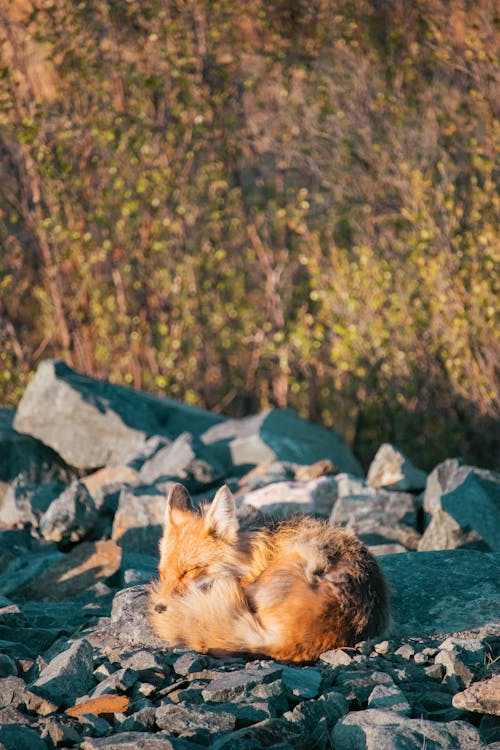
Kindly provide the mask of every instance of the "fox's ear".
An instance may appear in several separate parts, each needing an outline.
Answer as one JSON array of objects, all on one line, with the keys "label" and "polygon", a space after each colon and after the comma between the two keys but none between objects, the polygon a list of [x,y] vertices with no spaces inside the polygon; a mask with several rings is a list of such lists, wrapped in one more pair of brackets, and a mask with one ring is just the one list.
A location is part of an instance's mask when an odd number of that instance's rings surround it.
[{"label": "fox's ear", "polygon": [[236,510],[234,497],[227,485],[223,485],[217,492],[212,502],[208,507],[205,513],[205,521],[210,532],[229,541],[235,540],[238,530],[238,522],[236,516]]},{"label": "fox's ear", "polygon": [[164,519],[165,525],[179,525],[185,518],[186,514],[196,512],[188,491],[181,483],[176,483],[171,486],[168,494],[165,509],[165,514]]}]

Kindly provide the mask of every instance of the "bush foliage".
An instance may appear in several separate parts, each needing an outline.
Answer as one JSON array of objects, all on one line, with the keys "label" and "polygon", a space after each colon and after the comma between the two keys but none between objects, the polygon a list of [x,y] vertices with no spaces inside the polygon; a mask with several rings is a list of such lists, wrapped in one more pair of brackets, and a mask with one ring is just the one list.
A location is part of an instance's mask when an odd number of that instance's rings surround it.
[{"label": "bush foliage", "polygon": [[274,0],[25,0],[0,10],[0,241],[0,400],[14,406],[39,359],[53,355],[86,372],[235,415],[285,405],[343,431],[365,463],[382,440],[393,441],[426,466],[453,452],[490,465],[499,447],[498,336],[499,197],[495,178],[499,140],[497,51],[492,0],[390,0]]}]

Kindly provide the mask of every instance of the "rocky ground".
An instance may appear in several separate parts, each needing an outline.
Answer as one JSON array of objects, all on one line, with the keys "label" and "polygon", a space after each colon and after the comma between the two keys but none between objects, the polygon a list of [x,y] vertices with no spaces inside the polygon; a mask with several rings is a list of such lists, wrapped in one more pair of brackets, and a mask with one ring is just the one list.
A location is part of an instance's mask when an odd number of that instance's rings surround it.
[{"label": "rocky ground", "polygon": [[[328,748],[343,749],[500,748],[500,475],[449,458],[427,476],[391,445],[381,446],[366,476],[338,433],[301,420],[294,412],[278,410],[235,421],[166,399],[160,399],[81,376],[59,362],[43,362],[15,413],[0,409],[0,750],[34,750],[59,747],[87,750],[166,750],[170,748]],[[393,624],[389,633],[377,640],[325,653],[316,663],[299,666],[264,660],[216,659],[189,651],[165,649],[150,631],[145,615],[148,583],[155,573],[165,494],[171,481],[183,481],[195,498],[208,498],[226,481],[237,495],[240,514],[309,512],[351,526],[379,557],[392,589]]]}]

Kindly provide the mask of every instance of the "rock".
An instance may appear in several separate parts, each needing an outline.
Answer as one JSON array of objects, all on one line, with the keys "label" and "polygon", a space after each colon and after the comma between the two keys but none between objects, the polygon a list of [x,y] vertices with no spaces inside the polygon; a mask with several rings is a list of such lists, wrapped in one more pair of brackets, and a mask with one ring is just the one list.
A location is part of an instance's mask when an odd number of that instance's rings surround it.
[{"label": "rock", "polygon": [[117,670],[104,679],[100,681],[91,694],[92,699],[108,693],[114,694],[118,691],[124,692],[136,683],[138,676],[135,670],[125,667]]},{"label": "rock", "polygon": [[162,531],[166,499],[165,494],[158,489],[147,487],[122,489],[119,498],[118,507],[114,518],[112,530],[112,539],[116,541],[124,551],[158,556],[158,546]]},{"label": "rock", "polygon": [[43,549],[33,552],[27,552],[11,560],[5,568],[0,574],[0,595],[9,596],[21,589],[34,579],[41,575],[48,566],[62,557],[62,553],[50,547],[47,549]]},{"label": "rock", "polygon": [[411,715],[411,707],[409,702],[401,689],[394,685],[377,685],[372,691],[368,698],[368,707],[374,709],[379,709],[387,711],[392,711],[403,716],[407,716]]},{"label": "rock", "polygon": [[34,528],[38,528],[39,520],[55,498],[59,496],[64,489],[64,485],[56,480],[38,486],[28,480],[25,475],[21,474],[9,485],[0,504],[0,527],[6,528],[19,527],[30,523]]},{"label": "rock", "polygon": [[249,505],[257,508],[266,513],[284,517],[290,517],[299,512],[304,513],[313,513],[324,517],[328,516],[337,496],[337,483],[333,477],[321,477],[307,482],[277,482],[249,492],[243,496],[242,501],[243,505]]},{"label": "rock", "polygon": [[25,726],[6,725],[0,727],[0,748],[7,750],[47,750],[47,746],[41,739],[35,731],[30,728]]},{"label": "rock", "polygon": [[488,550],[500,552],[500,474],[494,472],[463,465],[457,459],[449,459],[436,467],[428,479],[422,507],[431,519],[419,544],[419,550],[452,549],[467,546],[478,546]]},{"label": "rock", "polygon": [[[29,483],[38,484],[55,480],[67,480],[73,477],[73,472],[57,454],[41,442],[28,435],[21,434],[14,429],[15,411],[0,407],[0,483],[7,485],[18,476],[23,476]],[[2,496],[0,488],[0,505]]]},{"label": "rock", "polygon": [[40,531],[45,540],[64,543],[81,541],[94,527],[98,518],[98,512],[94,502],[85,485],[79,482],[75,481],[52,502],[40,520]]},{"label": "rock", "polygon": [[267,684],[279,678],[282,672],[282,668],[278,667],[253,667],[246,669],[238,670],[228,674],[224,674],[209,683],[202,693],[203,699],[208,702],[213,701],[227,702],[240,700],[242,696],[248,695],[257,685]]},{"label": "rock", "polygon": [[354,667],[343,669],[335,676],[335,689],[342,694],[349,701],[356,701],[360,706],[366,703],[374,688],[379,685],[394,686],[394,683],[390,675],[384,672],[368,668],[355,665]]},{"label": "rock", "polygon": [[188,706],[184,704],[176,704],[167,703],[159,706],[156,711],[156,723],[160,729],[166,730],[170,733],[195,740],[207,744],[210,738],[218,734],[232,731],[235,727],[236,720],[234,714],[227,711],[221,711],[217,707],[211,708],[202,705],[196,706]]},{"label": "rock", "polygon": [[31,686],[32,691],[51,701],[57,705],[67,707],[75,703],[76,698],[86,693],[94,685],[93,670],[93,661],[92,648],[86,640],[82,639],[74,643],[67,649],[52,659],[42,670],[39,677]]},{"label": "rock", "polygon": [[318,669],[311,667],[299,667],[284,666],[282,672],[282,680],[287,689],[289,695],[296,700],[301,700],[315,698],[319,695],[322,679],[321,673]]},{"label": "rock", "polygon": [[311,464],[319,460],[329,459],[339,471],[349,472],[357,476],[363,476],[361,467],[348,448],[338,432],[302,419],[291,409],[277,409],[249,417],[228,420],[205,431],[201,438],[204,443],[215,446],[225,446],[229,451],[231,460],[234,466],[256,465],[270,461],[282,461],[303,464]]},{"label": "rock", "polygon": [[0,626],[15,627],[28,627],[28,622],[20,607],[15,603],[11,601],[6,597],[0,595]]},{"label": "rock", "polygon": [[107,581],[120,570],[121,556],[121,550],[113,540],[102,540],[95,542],[83,542],[61,558],[49,565],[37,578],[33,580],[25,587],[19,590],[17,594],[21,599],[59,601],[79,597],[99,582]]},{"label": "rock", "polygon": [[[107,495],[111,495],[122,489],[124,485],[132,484],[136,482],[139,476],[137,471],[129,465],[118,465],[105,467],[82,478],[81,481],[86,487],[93,499],[96,507],[99,510],[106,507],[105,499]],[[117,507],[112,507],[113,514]]]},{"label": "rock", "polygon": [[175,479],[185,484],[190,491],[195,492],[201,487],[213,483],[224,476],[226,467],[219,463],[217,454],[190,433],[184,432],[173,441],[165,445],[160,445],[159,449],[142,464],[139,473],[140,479],[146,484],[152,484],[171,479]]},{"label": "rock", "polygon": [[500,716],[500,673],[492,676],[488,679],[473,683],[465,690],[454,695],[452,702],[454,707],[462,710]]},{"label": "rock", "polygon": [[347,666],[352,663],[352,658],[345,650],[341,649],[334,649],[323,653],[320,656],[320,660],[325,663],[333,667]]},{"label": "rock", "polygon": [[449,685],[455,690],[469,686],[477,674],[482,673],[486,660],[486,647],[480,639],[448,638],[441,644],[440,649],[435,659],[435,664],[441,664],[445,667],[446,679]]},{"label": "rock", "polygon": [[331,737],[335,750],[404,750],[420,750],[424,747],[446,750],[483,750],[484,747],[477,729],[468,723],[461,721],[442,723],[419,719],[413,719],[401,716],[394,712],[375,709],[369,709],[364,711],[351,713],[340,719],[333,729]]},{"label": "rock", "polygon": [[174,438],[187,429],[200,433],[224,419],[220,416],[165,398],[160,398],[85,376],[72,370],[61,361],[47,360],[40,365],[35,375],[28,385],[18,406],[14,421],[15,430],[35,437],[54,450],[71,466],[81,469],[92,469],[104,466],[126,463],[129,457],[144,447],[147,438],[154,434]]},{"label": "rock", "polygon": [[[151,734],[146,732],[132,732],[128,731],[108,737],[96,738],[86,738],[80,746],[80,750],[176,750],[187,746],[178,744],[173,738],[167,735],[160,733]],[[196,750],[196,746],[193,746],[193,750]]]},{"label": "rock", "polygon": [[396,554],[378,558],[390,585],[393,624],[391,628],[391,635],[400,637],[422,635],[434,633],[451,633],[497,623],[500,610],[500,555],[472,550],[449,550],[431,552]]},{"label": "rock", "polygon": [[336,476],[338,487],[338,498],[330,514],[330,523],[339,523],[351,529],[367,544],[374,546],[391,542],[401,543],[406,549],[416,549],[421,535],[416,531],[417,517],[417,506],[414,497],[407,493],[377,490],[367,486],[362,482],[345,474]]},{"label": "rock", "polygon": [[367,483],[374,488],[380,488],[384,487],[393,490],[404,492],[421,490],[425,488],[427,476],[426,472],[416,468],[404,454],[392,445],[386,443],[380,446],[369,468],[367,476]]},{"label": "rock", "polygon": [[241,729],[216,739],[209,746],[215,750],[260,750],[260,748],[273,748],[273,750],[291,750],[295,748],[304,748],[309,747],[306,731],[300,723],[294,723],[282,718],[272,718],[246,728]]},{"label": "rock", "polygon": [[73,726],[67,724],[62,721],[57,721],[52,718],[48,718],[38,728],[42,730],[40,736],[42,740],[47,739],[49,746],[66,748],[80,745],[82,738]]},{"label": "rock", "polygon": [[16,676],[18,672],[15,661],[6,654],[0,654],[0,679],[10,676]]},{"label": "rock", "polygon": [[118,643],[132,646],[164,648],[164,643],[153,634],[150,628],[147,616],[148,608],[148,596],[149,586],[143,585],[138,585],[117,592],[113,600],[110,623],[109,627],[104,626],[106,632],[112,639],[117,639]]}]

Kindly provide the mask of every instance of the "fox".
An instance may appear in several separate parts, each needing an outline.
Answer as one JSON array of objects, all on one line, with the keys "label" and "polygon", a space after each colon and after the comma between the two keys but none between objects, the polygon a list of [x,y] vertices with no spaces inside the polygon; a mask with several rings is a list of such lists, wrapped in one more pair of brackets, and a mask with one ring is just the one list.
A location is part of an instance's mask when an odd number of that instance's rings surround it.
[{"label": "fox", "polygon": [[166,502],[163,530],[159,545],[158,577],[151,583],[149,594],[149,620],[152,630],[167,646],[188,648],[217,657],[242,654],[288,662],[308,662],[317,660],[320,654],[334,648],[354,646],[357,642],[383,634],[389,623],[389,592],[381,568],[364,544],[348,529],[308,516],[297,516],[287,520],[261,524],[240,524],[237,516],[235,498],[227,485],[221,486],[212,500],[196,508],[186,488],[177,482],[170,489]]}]

